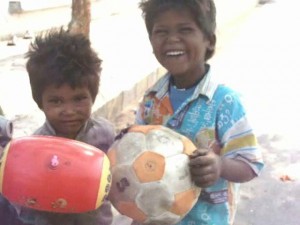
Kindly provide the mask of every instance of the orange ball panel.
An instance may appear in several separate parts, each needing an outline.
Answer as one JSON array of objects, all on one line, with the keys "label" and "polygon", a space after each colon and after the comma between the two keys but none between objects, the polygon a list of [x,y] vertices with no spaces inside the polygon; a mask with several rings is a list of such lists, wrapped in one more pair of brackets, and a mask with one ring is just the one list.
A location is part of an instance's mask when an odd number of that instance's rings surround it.
[{"label": "orange ball panel", "polygon": [[184,150],[183,153],[187,155],[191,155],[197,148],[190,139],[186,138],[187,137],[182,137],[182,141],[184,146]]},{"label": "orange ball panel", "polygon": [[[105,168],[102,167],[106,156],[101,150],[81,142],[63,138],[43,136],[30,136],[12,140],[5,153],[5,158],[0,168],[0,176],[2,180],[0,189],[2,194],[12,202],[18,204],[39,210],[56,212],[71,213],[75,213],[89,211],[99,207],[106,192],[100,189],[107,186],[100,182],[108,182],[106,178],[102,178],[103,170],[108,170],[110,166],[105,163]],[[109,176],[106,172],[105,176]]]},{"label": "orange ball panel", "polygon": [[140,182],[144,183],[147,182],[157,181],[161,179],[163,177],[165,169],[165,160],[164,156],[161,155],[153,152],[147,151],[143,153],[133,162],[133,167],[138,178]]},{"label": "orange ball panel", "polygon": [[151,130],[158,129],[162,126],[158,125],[150,125],[144,126],[137,125],[130,127],[131,128],[127,131],[130,132],[140,132],[145,134],[149,132]]},{"label": "orange ball panel", "polygon": [[180,215],[184,215],[192,208],[193,204],[197,198],[197,191],[194,189],[190,189],[190,190],[176,194],[174,202],[170,211],[175,214]]}]

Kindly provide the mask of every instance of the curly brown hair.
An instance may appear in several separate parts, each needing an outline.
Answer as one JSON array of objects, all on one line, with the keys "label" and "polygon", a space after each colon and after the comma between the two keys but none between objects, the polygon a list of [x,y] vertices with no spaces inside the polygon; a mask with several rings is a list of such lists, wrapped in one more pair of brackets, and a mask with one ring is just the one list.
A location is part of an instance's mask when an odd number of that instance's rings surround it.
[{"label": "curly brown hair", "polygon": [[94,101],[98,93],[101,71],[101,65],[102,61],[98,56],[96,52],[92,49],[90,40],[82,34],[71,34],[62,28],[57,29],[52,29],[38,35],[30,46],[29,51],[25,54],[28,59],[26,67],[29,77],[33,99],[41,109],[42,107],[42,100],[41,100],[43,92],[47,86],[52,85],[59,87],[64,84],[68,84],[73,88],[78,87],[87,86]]}]

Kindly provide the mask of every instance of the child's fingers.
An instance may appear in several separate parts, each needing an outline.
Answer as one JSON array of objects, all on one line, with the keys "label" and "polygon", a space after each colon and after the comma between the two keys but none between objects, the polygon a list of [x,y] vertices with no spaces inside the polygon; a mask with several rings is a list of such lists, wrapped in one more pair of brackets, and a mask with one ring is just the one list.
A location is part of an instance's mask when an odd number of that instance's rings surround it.
[{"label": "child's fingers", "polygon": [[204,156],[208,153],[209,149],[208,149],[200,148],[202,149],[197,149],[190,155],[190,159],[195,158],[199,156]]}]

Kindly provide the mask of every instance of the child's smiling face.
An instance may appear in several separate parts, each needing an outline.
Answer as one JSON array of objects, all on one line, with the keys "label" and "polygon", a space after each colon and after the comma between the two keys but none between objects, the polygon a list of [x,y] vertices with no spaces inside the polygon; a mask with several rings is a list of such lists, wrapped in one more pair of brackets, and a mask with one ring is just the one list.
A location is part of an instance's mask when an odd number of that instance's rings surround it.
[{"label": "child's smiling face", "polygon": [[215,44],[215,37],[210,38],[214,40],[209,40],[198,26],[191,13],[186,9],[175,10],[174,8],[161,12],[154,21],[153,29],[150,35],[150,39],[153,49],[155,55],[160,64],[166,68],[172,75],[177,86],[183,88],[192,85],[200,79],[205,73],[205,65],[206,61],[205,59],[207,48],[213,48]]},{"label": "child's smiling face", "polygon": [[89,89],[85,86],[73,88],[68,84],[64,84],[58,87],[54,85],[51,85],[46,88],[42,95],[42,109],[47,119],[51,125],[54,129],[57,135],[68,138],[75,139],[79,131],[91,115],[91,110],[93,102]]}]

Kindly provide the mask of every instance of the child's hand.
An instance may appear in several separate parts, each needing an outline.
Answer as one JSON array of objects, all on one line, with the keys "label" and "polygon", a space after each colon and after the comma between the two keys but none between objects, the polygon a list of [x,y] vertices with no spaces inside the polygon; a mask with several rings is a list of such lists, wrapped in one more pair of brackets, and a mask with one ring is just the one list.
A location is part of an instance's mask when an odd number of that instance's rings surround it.
[{"label": "child's hand", "polygon": [[192,155],[190,157],[190,164],[189,162],[192,179],[196,185],[202,188],[204,188],[213,185],[217,180],[220,176],[221,170],[221,161],[220,157],[211,150],[202,148],[194,151]]}]

